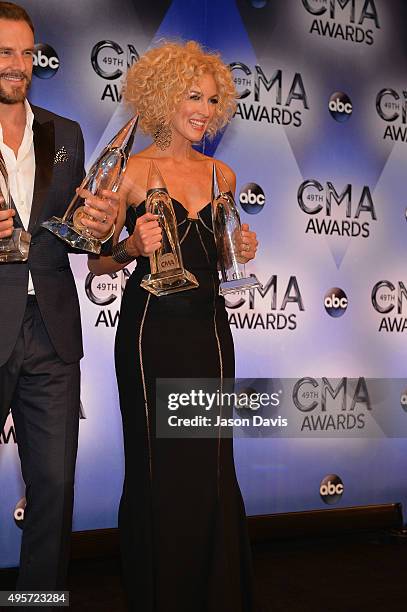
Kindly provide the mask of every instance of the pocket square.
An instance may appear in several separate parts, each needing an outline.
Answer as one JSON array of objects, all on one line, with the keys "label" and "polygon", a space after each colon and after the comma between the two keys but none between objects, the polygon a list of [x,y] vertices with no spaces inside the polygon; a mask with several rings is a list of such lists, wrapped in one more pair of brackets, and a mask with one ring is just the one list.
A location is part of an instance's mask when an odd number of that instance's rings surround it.
[{"label": "pocket square", "polygon": [[60,164],[65,162],[68,161],[69,157],[68,153],[63,145],[56,153],[54,159],[54,165]]}]

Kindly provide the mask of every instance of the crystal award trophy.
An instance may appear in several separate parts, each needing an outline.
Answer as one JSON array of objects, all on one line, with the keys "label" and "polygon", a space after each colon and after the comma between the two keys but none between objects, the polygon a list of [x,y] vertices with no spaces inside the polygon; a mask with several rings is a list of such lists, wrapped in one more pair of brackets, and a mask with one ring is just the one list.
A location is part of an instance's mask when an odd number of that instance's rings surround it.
[{"label": "crystal award trophy", "polygon": [[[27,260],[29,251],[31,236],[28,232],[21,228],[14,228],[11,236],[0,239],[0,263],[22,262]],[[6,210],[12,208],[7,169],[2,155],[0,155],[0,195],[3,200],[0,204],[0,210]]]},{"label": "crystal award trophy", "polygon": [[[79,188],[86,189],[96,196],[103,190],[117,191],[130,154],[132,149],[139,116],[135,116],[125,125],[103,150],[91,168]],[[41,225],[66,242],[72,247],[92,253],[99,254],[101,250],[101,241],[92,236],[87,227],[82,223],[82,219],[87,216],[84,199],[76,193],[62,218],[52,217]]]},{"label": "crystal award trophy", "polygon": [[172,203],[163,179],[156,165],[151,161],[147,185],[146,211],[157,216],[162,230],[162,239],[161,246],[150,257],[150,273],[143,278],[140,286],[156,296],[162,296],[199,287],[194,275],[187,271],[183,266],[181,251],[178,236],[177,223]]},{"label": "crystal award trophy", "polygon": [[220,295],[262,287],[255,275],[246,276],[244,264],[239,262],[238,247],[241,235],[241,225],[239,215],[234,198],[226,179],[221,170],[214,163],[213,168],[212,191],[212,214],[213,228],[218,255],[218,261],[221,274],[221,282],[219,288]]}]

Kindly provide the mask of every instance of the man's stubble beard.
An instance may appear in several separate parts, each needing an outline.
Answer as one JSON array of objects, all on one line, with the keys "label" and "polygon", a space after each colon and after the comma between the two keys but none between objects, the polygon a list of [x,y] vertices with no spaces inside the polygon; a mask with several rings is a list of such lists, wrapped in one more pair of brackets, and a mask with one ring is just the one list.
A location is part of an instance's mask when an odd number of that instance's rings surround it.
[{"label": "man's stubble beard", "polygon": [[24,74],[25,81],[23,83],[24,85],[14,87],[11,88],[11,92],[6,90],[3,86],[1,76],[0,79],[0,103],[8,105],[18,104],[19,103],[24,102],[31,84],[31,80]]}]

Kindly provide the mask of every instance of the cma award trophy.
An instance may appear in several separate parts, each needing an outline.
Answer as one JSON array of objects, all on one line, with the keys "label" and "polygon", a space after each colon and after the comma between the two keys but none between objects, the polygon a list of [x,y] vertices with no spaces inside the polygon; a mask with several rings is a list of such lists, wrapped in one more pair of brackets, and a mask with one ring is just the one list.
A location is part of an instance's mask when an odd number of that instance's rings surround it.
[{"label": "cma award trophy", "polygon": [[[21,228],[14,228],[11,236],[0,239],[0,262],[8,263],[15,262],[22,262],[27,260],[30,246],[31,236],[28,232]],[[7,169],[2,155],[0,153],[0,195],[3,200],[0,204],[0,210],[6,210],[12,208],[11,197],[9,186]]]},{"label": "cma award trophy", "polygon": [[244,264],[239,262],[238,249],[238,242],[241,235],[241,225],[239,215],[234,198],[226,179],[221,170],[214,163],[213,167],[212,190],[212,214],[213,228],[218,254],[218,259],[222,280],[219,287],[220,295],[262,287],[255,275],[246,276]]},{"label": "cma award trophy", "polygon": [[[117,191],[130,154],[132,149],[138,121],[137,114],[125,125],[103,150],[91,168],[79,188],[86,189],[95,195],[104,190]],[[92,253],[100,254],[102,241],[92,236],[88,229],[82,222],[82,218],[87,216],[84,198],[76,194],[72,200],[62,218],[52,217],[41,225],[66,242],[72,247]]]},{"label": "cma award trophy", "polygon": [[146,211],[157,216],[162,230],[162,242],[160,248],[150,256],[150,265],[151,273],[144,276],[140,286],[158,297],[199,287],[198,282],[194,275],[187,271],[183,266],[181,251],[178,237],[177,224],[171,198],[166,187],[163,179],[156,165],[151,161],[147,185]]}]

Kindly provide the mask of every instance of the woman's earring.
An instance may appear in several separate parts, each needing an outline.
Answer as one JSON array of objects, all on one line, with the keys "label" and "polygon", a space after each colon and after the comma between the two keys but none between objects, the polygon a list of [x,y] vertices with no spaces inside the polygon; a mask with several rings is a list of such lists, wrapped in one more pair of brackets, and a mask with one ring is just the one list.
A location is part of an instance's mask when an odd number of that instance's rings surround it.
[{"label": "woman's earring", "polygon": [[157,128],[153,135],[154,141],[156,146],[162,150],[166,149],[170,146],[172,138],[172,132],[170,126],[164,123],[160,123]]}]

